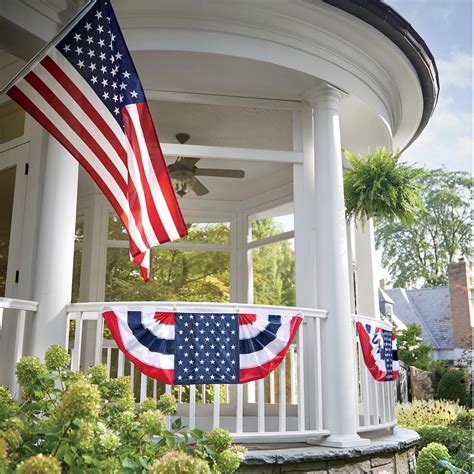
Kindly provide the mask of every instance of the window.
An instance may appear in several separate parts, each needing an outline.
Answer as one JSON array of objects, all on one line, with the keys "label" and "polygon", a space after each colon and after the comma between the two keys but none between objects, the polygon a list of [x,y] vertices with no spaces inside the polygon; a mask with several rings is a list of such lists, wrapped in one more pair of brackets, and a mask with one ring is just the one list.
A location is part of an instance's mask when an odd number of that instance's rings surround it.
[{"label": "window", "polygon": [[294,252],[294,238],[258,247],[252,250],[253,274],[254,300],[254,304],[267,304],[287,306],[295,306],[295,280],[294,271],[295,267]]},{"label": "window", "polygon": [[196,223],[188,224],[189,235],[184,239],[151,249],[151,277],[148,283],[144,284],[138,267],[130,262],[127,236],[117,216],[111,216],[109,220],[105,297],[106,301],[197,301],[230,302],[230,226],[229,222]]},{"label": "window", "polygon": [[294,216],[291,202],[290,203],[250,216],[250,233],[247,247],[251,253],[253,288],[253,303],[258,304],[267,304],[287,306],[294,306],[296,302],[295,279],[294,236]]}]

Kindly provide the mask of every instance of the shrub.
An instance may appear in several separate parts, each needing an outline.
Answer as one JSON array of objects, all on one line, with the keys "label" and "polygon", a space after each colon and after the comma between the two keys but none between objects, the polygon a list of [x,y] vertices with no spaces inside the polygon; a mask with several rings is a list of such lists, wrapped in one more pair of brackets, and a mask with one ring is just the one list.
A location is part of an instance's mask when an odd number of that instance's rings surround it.
[{"label": "shrub", "polygon": [[455,426],[466,429],[472,429],[473,425],[473,410],[467,410],[458,413],[452,425]]},{"label": "shrub", "polygon": [[470,464],[471,446],[471,431],[466,429],[452,426],[423,426],[416,429],[421,438],[416,448],[418,452],[432,443],[437,442],[446,446],[454,464],[458,467],[465,469]]},{"label": "shrub", "polygon": [[456,416],[464,409],[458,404],[450,401],[434,400],[414,400],[412,403],[397,404],[397,420],[400,425],[409,428],[415,428],[427,425],[440,425],[447,426],[455,421]]},{"label": "shrub", "polygon": [[449,461],[450,457],[446,447],[439,443],[434,442],[423,448],[418,456],[417,461],[416,474],[445,474],[445,468],[439,465],[438,461],[443,460]]},{"label": "shrub", "polygon": [[[165,416],[176,412],[176,401],[172,395],[164,395],[158,400],[148,400],[140,407],[136,407],[129,376],[107,380],[105,366],[99,366],[89,369],[87,377],[68,369],[69,357],[60,346],[54,346],[47,351],[46,365],[36,358],[23,357],[17,365],[17,375],[26,400],[20,406],[12,397],[8,390],[0,386],[0,473],[25,473],[94,472],[115,473],[120,472],[207,473],[225,474],[235,472],[244,458],[245,448],[230,446],[231,438],[227,431],[219,429],[209,433],[200,430],[186,431],[179,418],[173,421],[171,432],[166,427]],[[157,442],[155,436],[162,437]]]},{"label": "shrub", "polygon": [[468,395],[465,386],[462,381],[463,381],[463,374],[460,374],[459,371],[447,371],[441,378],[438,384],[436,392],[436,398],[439,399],[446,400],[457,401],[461,404],[466,404],[466,400]]}]

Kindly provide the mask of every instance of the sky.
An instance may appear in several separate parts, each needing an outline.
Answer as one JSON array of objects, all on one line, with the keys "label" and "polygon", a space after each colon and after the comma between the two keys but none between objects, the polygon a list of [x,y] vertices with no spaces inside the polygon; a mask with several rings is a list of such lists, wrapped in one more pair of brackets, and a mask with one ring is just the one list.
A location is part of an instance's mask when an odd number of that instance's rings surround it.
[{"label": "sky", "polygon": [[472,172],[472,150],[473,146],[472,113],[473,109],[472,96],[472,40],[473,6],[472,0],[384,0],[390,5],[410,23],[425,41],[435,58],[438,68],[440,80],[440,93],[437,107],[430,121],[420,136],[403,154],[403,160],[430,168],[437,168],[444,166],[450,170],[459,170]]}]

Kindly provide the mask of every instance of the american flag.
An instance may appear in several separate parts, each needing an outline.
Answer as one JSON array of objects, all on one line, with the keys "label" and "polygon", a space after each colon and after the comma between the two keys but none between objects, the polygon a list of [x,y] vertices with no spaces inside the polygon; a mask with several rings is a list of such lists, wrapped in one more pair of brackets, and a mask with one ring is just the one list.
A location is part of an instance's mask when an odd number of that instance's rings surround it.
[{"label": "american flag", "polygon": [[263,311],[255,314],[191,312],[172,312],[162,311],[158,308],[129,309],[125,304],[104,308],[103,315],[106,323],[119,347],[124,353],[144,374],[168,384],[231,384],[247,382],[265,377],[276,368],[284,357],[302,321],[302,314],[290,312],[275,314]]},{"label": "american flag", "polygon": [[373,324],[357,321],[356,325],[364,361],[369,371],[375,380],[380,381],[391,381],[397,378],[399,370],[399,366],[396,336],[392,331],[380,328]]},{"label": "american flag", "polygon": [[110,3],[102,0],[98,0],[64,36],[47,50],[43,58],[6,93],[30,114],[73,155],[88,172],[109,200],[127,230],[132,261],[140,265],[144,279],[148,279],[150,264],[150,248],[187,234],[187,230],[173,190],[141,83]]}]

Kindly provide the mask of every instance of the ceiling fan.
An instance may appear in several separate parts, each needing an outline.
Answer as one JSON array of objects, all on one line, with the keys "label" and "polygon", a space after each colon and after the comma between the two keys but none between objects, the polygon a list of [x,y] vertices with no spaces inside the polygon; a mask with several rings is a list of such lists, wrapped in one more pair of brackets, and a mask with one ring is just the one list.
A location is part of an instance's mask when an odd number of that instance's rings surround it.
[{"label": "ceiling fan", "polygon": [[[209,193],[209,191],[196,176],[220,177],[225,178],[244,178],[246,173],[242,170],[203,168],[197,168],[196,163],[201,159],[196,157],[178,157],[175,163],[168,165],[169,174],[174,188],[177,194],[182,197],[192,190],[198,197]],[[190,136],[185,133],[177,133],[176,138],[180,144],[184,144],[189,140]]]}]

